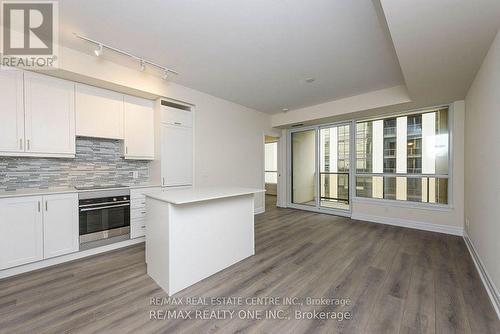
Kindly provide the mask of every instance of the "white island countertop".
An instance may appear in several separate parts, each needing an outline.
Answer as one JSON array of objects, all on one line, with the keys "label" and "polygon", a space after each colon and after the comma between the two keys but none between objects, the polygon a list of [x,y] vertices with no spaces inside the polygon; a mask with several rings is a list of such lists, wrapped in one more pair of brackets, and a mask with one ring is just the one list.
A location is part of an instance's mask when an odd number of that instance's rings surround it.
[{"label": "white island countertop", "polygon": [[240,187],[193,187],[195,188],[177,189],[170,189],[154,192],[147,193],[145,196],[158,200],[178,205],[198,202],[224,198],[230,197],[247,195],[265,192],[264,189]]}]

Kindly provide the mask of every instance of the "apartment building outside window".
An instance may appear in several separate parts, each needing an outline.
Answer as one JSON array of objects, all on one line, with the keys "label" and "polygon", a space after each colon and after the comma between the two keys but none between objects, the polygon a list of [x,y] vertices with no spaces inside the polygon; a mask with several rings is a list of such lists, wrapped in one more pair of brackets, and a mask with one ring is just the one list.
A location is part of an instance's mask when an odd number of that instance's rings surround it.
[{"label": "apartment building outside window", "polygon": [[360,197],[393,200],[439,204],[448,204],[448,193],[449,171],[448,161],[449,153],[449,109],[445,107],[398,116],[357,122],[356,127],[356,196]]}]

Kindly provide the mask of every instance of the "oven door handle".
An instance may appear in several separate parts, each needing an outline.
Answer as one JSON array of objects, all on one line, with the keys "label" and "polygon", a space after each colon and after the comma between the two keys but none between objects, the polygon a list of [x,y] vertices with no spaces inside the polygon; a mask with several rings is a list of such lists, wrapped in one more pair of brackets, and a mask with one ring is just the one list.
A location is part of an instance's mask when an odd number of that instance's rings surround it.
[{"label": "oven door handle", "polygon": [[99,203],[85,204],[79,205],[80,208],[89,207],[93,207],[101,205],[116,204],[126,203],[130,203],[130,201],[128,200],[124,200],[122,201],[117,201],[107,202]]},{"label": "oven door handle", "polygon": [[91,208],[84,208],[80,209],[80,212],[94,211],[104,209],[112,208],[123,207],[130,206],[130,204],[119,204],[121,205],[116,205],[106,206]]}]

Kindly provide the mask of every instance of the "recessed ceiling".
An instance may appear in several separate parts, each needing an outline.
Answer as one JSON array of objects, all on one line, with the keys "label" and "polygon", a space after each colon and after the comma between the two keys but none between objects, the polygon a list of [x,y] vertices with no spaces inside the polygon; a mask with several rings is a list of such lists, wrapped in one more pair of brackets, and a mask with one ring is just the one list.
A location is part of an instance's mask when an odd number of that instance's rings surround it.
[{"label": "recessed ceiling", "polygon": [[[228,0],[208,1],[179,0],[174,1],[60,0],[61,41],[63,45],[92,53],[93,46],[75,38],[71,33],[75,32],[138,55],[179,71],[180,75],[172,79],[177,83],[268,113],[282,112],[282,108],[294,109],[403,84],[404,82],[393,46],[380,11],[373,0],[348,1],[344,0],[293,0],[275,1],[263,0],[241,1]],[[310,78],[314,78],[313,82],[305,82]]]},{"label": "recessed ceiling", "polygon": [[422,105],[430,105],[464,99],[467,92],[483,60],[500,28],[500,0],[420,0],[411,2],[398,0],[381,0],[383,9],[405,79],[406,84],[412,100]]}]

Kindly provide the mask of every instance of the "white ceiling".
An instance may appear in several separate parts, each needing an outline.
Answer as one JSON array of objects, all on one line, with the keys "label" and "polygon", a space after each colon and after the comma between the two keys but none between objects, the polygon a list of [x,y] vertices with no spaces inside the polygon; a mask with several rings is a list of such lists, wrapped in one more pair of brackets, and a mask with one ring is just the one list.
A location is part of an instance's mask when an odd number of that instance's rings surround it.
[{"label": "white ceiling", "polygon": [[[284,0],[280,1],[260,0],[237,1],[233,0],[198,1],[194,0],[148,1],[98,0],[60,0],[61,41],[63,45],[92,53],[92,46],[74,37],[71,33],[76,32],[173,68],[180,72],[180,76],[173,78],[175,82],[268,113],[280,112],[283,107],[294,109],[403,84],[401,70],[380,9],[376,0]],[[310,85],[303,80],[310,77],[317,79]]]},{"label": "white ceiling", "polygon": [[412,100],[420,105],[430,105],[464,99],[469,88],[500,27],[500,0],[380,0],[394,44],[409,93]]}]

